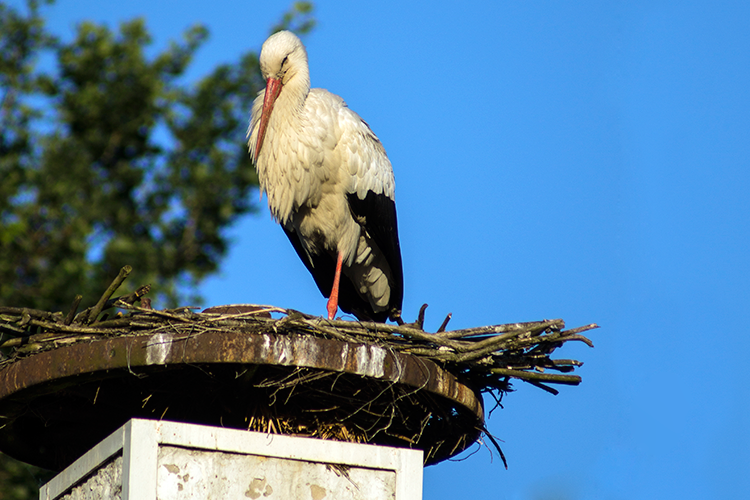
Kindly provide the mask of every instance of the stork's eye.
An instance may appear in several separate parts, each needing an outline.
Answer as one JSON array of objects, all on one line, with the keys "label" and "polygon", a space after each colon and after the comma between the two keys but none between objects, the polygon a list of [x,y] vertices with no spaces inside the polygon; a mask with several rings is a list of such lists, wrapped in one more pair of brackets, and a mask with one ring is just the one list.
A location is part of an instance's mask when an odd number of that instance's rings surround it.
[{"label": "stork's eye", "polygon": [[282,61],[281,65],[281,69],[283,70],[286,63],[288,62],[289,57],[287,54]]}]

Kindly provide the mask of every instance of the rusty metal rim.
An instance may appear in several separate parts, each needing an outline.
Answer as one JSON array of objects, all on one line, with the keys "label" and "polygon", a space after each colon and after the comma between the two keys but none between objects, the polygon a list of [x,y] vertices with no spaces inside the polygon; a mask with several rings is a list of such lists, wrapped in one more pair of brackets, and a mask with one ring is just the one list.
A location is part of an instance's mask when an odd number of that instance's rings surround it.
[{"label": "rusty metal rim", "polygon": [[0,400],[33,386],[73,376],[119,369],[132,369],[180,364],[229,363],[298,366],[358,375],[405,385],[444,397],[468,410],[483,422],[483,409],[480,397],[470,388],[433,362],[414,356],[391,351],[383,347],[370,344],[356,344],[298,334],[287,335],[211,331],[193,335],[165,333],[111,338],[68,345],[20,359],[0,370]]}]

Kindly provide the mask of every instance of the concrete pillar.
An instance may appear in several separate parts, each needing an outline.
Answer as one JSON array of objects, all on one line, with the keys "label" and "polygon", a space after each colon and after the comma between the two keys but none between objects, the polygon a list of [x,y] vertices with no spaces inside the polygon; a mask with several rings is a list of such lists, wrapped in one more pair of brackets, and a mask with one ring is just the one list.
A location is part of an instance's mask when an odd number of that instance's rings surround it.
[{"label": "concrete pillar", "polygon": [[40,500],[155,500],[198,499],[371,500],[391,499],[400,500],[422,500],[422,451],[262,433],[174,422],[133,419],[101,442],[40,489]]}]

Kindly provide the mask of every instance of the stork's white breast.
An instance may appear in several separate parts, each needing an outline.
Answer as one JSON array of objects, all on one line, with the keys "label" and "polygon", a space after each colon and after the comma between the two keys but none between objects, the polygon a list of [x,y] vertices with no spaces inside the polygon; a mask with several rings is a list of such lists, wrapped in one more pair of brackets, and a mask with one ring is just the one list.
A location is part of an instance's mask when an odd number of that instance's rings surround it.
[{"label": "stork's white breast", "polygon": [[[323,89],[312,89],[300,110],[279,99],[269,121],[268,130],[256,164],[262,190],[267,194],[270,208],[275,218],[285,224],[293,212],[306,205],[312,207],[319,205],[322,196],[327,193],[343,195],[356,192],[360,199],[364,199],[368,190],[394,198],[394,182],[392,168],[382,145],[366,123],[354,112],[347,107],[343,99]],[[257,129],[263,98],[262,92],[254,103],[251,141],[257,138]]]}]

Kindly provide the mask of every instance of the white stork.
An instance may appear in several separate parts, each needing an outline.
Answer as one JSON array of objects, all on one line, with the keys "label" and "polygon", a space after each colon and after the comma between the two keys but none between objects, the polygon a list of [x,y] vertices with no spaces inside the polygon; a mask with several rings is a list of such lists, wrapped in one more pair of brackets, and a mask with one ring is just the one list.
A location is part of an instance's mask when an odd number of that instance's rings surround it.
[{"label": "white stork", "polygon": [[266,193],[271,213],[280,224],[324,296],[329,298],[327,306],[328,318],[333,320],[338,307],[364,320],[400,322],[403,292],[403,277],[395,207],[393,171],[382,144],[361,117],[348,108],[342,98],[323,89],[311,89],[306,49],[298,37],[291,32],[281,31],[268,38],[262,46],[259,64],[267,86],[254,101],[248,135],[250,152],[258,173],[261,191]]}]

